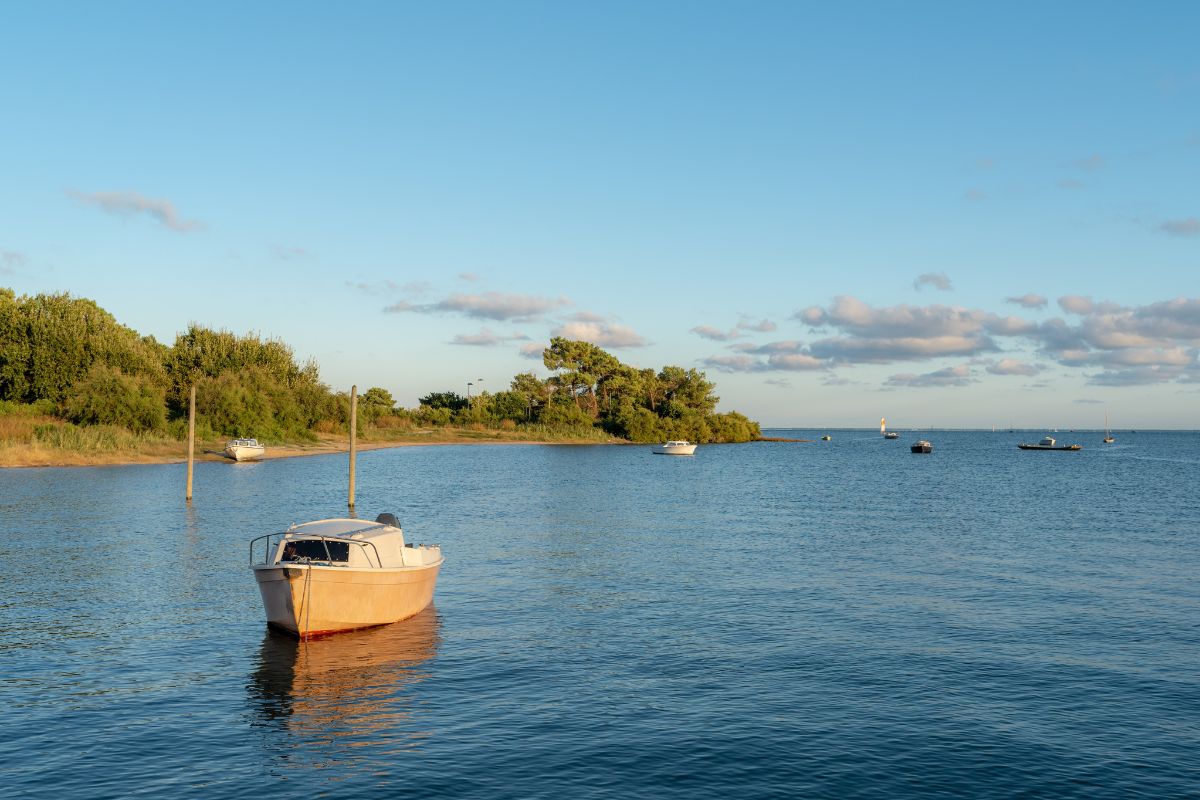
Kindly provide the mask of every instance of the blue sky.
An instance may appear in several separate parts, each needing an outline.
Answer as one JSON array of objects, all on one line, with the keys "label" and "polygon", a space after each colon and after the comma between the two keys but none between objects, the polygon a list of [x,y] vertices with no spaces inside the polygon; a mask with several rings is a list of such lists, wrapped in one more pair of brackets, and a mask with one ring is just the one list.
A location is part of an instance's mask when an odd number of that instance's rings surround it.
[{"label": "blue sky", "polygon": [[385,386],[403,403],[483,377],[483,388],[502,390],[516,371],[546,372],[534,354],[555,334],[591,339],[634,365],[698,367],[717,383],[723,410],[738,409],[768,425],[860,426],[887,416],[896,426],[1101,426],[1107,409],[1116,427],[1200,427],[1200,50],[1195,44],[1200,8],[1192,3],[831,4],[743,3],[151,4],[10,4],[0,55],[0,282],[23,294],[64,291],[94,299],[128,326],[169,343],[190,322],[284,339],[335,388]]}]

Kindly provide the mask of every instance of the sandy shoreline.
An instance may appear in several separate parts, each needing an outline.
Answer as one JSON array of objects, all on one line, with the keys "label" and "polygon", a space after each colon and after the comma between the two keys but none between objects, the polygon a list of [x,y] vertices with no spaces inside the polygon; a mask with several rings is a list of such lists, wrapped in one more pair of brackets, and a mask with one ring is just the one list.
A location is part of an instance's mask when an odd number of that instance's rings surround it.
[{"label": "sandy shoreline", "polygon": [[[184,463],[187,459],[185,446],[168,446],[165,450],[132,452],[71,452],[45,448],[10,448],[3,456],[0,468],[28,469],[32,468],[106,466]],[[505,439],[448,438],[428,441],[402,440],[359,442],[357,448],[359,452],[394,448],[460,445],[595,445],[630,444],[614,440],[606,441],[562,441]],[[307,444],[287,444],[267,447],[263,460],[349,453],[348,441]],[[234,462],[209,445],[197,445],[195,456],[197,462]]]}]

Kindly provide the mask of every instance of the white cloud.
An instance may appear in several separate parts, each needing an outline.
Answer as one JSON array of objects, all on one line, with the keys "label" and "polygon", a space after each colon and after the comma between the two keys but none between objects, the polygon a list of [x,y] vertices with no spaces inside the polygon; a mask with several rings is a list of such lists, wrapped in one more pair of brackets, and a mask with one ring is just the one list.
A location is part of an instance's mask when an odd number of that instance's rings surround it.
[{"label": "white cloud", "polygon": [[522,357],[542,361],[544,350],[549,347],[549,343],[531,343],[520,345],[519,352]]},{"label": "white cloud", "polygon": [[1094,308],[1094,304],[1091,298],[1082,296],[1072,295],[1068,295],[1058,298],[1058,304],[1063,310],[1069,313],[1080,315],[1090,314]]},{"label": "white cloud", "polygon": [[771,369],[787,371],[808,371],[828,369],[830,364],[826,361],[806,353],[777,353],[768,357],[768,365]]},{"label": "white cloud", "polygon": [[281,260],[292,260],[298,258],[302,258],[308,256],[308,251],[302,247],[282,245],[277,244],[272,246],[272,252],[275,257]]},{"label": "white cloud", "polygon": [[1032,376],[1037,374],[1042,370],[1037,366],[1009,358],[1004,358],[997,361],[989,363],[986,368],[987,372],[997,375],[1011,375]]},{"label": "white cloud", "polygon": [[726,372],[809,371],[828,369],[831,365],[828,361],[815,357],[809,352],[802,342],[792,340],[767,343],[762,345],[753,345],[749,343],[741,343],[731,346],[739,354],[710,356],[701,362],[706,366]]},{"label": "white cloud", "polygon": [[793,316],[815,328],[833,328],[842,335],[814,341],[808,349],[818,358],[854,363],[886,363],[896,361],[928,359],[945,356],[974,356],[999,349],[992,336],[1026,335],[1037,328],[1032,324],[1014,317],[1001,317],[990,312],[942,305],[918,306],[900,305],[883,308],[874,308],[852,296],[838,296],[830,308],[808,307]]},{"label": "white cloud", "polygon": [[566,323],[553,332],[553,335],[569,339],[590,342],[600,347],[625,348],[643,347],[649,344],[643,337],[627,326],[609,322],[586,322],[578,321]]},{"label": "white cloud", "polygon": [[21,252],[10,250],[0,250],[0,274],[12,274],[15,268],[21,267],[28,263],[28,258]]},{"label": "white cloud", "polygon": [[885,382],[885,386],[894,387],[917,388],[946,387],[957,387],[969,385],[979,381],[973,375],[971,369],[968,365],[960,365],[922,374],[903,373],[890,376]]},{"label": "white cloud", "polygon": [[1006,302],[1014,304],[1030,309],[1037,309],[1044,308],[1047,304],[1047,298],[1037,294],[1029,293],[1021,296],[1012,296],[1005,298]]},{"label": "white cloud", "polygon": [[757,345],[749,343],[739,343],[732,346],[734,350],[745,353],[759,355],[765,355],[806,352],[804,343],[796,340],[783,340]]},{"label": "white cloud", "polygon": [[517,321],[537,319],[553,309],[571,304],[565,297],[550,298],[528,295],[506,294],[495,292],[487,292],[480,294],[455,294],[435,303],[420,305],[402,301],[385,308],[386,313],[416,312],[421,313],[457,313],[472,318],[502,321]]},{"label": "white cloud", "polygon": [[1078,324],[1071,325],[1060,319],[1052,319],[1040,324],[1032,338],[1039,343],[1044,354],[1067,366],[1082,367],[1101,367],[1104,371],[1089,376],[1090,383],[1113,386],[1158,383],[1171,380],[1190,381],[1200,373],[1197,355],[1200,350],[1200,299],[1178,298],[1142,306],[1128,307],[1109,302],[1098,303],[1087,297],[1065,296],[1058,301],[1063,309],[1082,318]]},{"label": "white cloud", "polygon": [[952,288],[952,283],[949,277],[943,272],[937,273],[926,273],[922,274],[915,279],[913,283],[914,289],[920,290],[924,285],[929,285],[943,291],[950,291]]},{"label": "white cloud", "polygon": [[711,326],[704,325],[695,327],[689,331],[705,339],[713,341],[729,341],[740,338],[744,335],[736,329],[724,331]]},{"label": "white cloud", "polygon": [[202,229],[203,224],[195,220],[181,219],[170,200],[147,198],[135,192],[104,192],[84,193],[71,191],[69,194],[86,205],[94,206],[108,213],[128,216],[140,214],[148,216],[167,228],[177,232],[187,232]]},{"label": "white cloud", "polygon": [[715,355],[702,359],[701,363],[706,367],[724,372],[760,372],[767,371],[768,367],[763,360],[746,355]]},{"label": "white cloud", "polygon": [[388,280],[373,282],[345,280],[344,285],[350,288],[372,295],[396,291],[401,288],[394,281]]},{"label": "white cloud", "polygon": [[1190,237],[1200,235],[1200,218],[1192,217],[1182,219],[1165,221],[1158,226],[1158,229],[1171,235],[1182,237]]},{"label": "white cloud", "polygon": [[528,341],[529,337],[521,333],[506,335],[495,333],[486,328],[474,334],[457,334],[450,343],[455,345],[478,346],[494,346],[514,341]]},{"label": "white cloud", "polygon": [[594,323],[601,323],[606,321],[605,316],[588,311],[579,311],[569,315],[565,318],[570,321]]},{"label": "white cloud", "polygon": [[745,318],[736,325],[738,329],[765,333],[774,332],[777,328],[777,324],[768,319],[764,318],[756,323]]}]

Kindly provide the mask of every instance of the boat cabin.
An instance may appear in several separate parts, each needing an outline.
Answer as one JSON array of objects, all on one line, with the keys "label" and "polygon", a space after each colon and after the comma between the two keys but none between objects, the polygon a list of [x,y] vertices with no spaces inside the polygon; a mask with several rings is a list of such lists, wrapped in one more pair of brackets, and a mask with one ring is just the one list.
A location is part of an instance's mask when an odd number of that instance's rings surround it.
[{"label": "boat cabin", "polygon": [[406,544],[402,530],[392,514],[384,514],[375,523],[359,519],[329,519],[292,526],[275,542],[273,563],[277,565],[295,563],[354,568],[394,568],[424,566],[441,560],[440,547]]},{"label": "boat cabin", "polygon": [[1056,441],[1052,436],[1047,436],[1040,439],[1039,445],[1045,447],[1053,447],[1056,445]]}]

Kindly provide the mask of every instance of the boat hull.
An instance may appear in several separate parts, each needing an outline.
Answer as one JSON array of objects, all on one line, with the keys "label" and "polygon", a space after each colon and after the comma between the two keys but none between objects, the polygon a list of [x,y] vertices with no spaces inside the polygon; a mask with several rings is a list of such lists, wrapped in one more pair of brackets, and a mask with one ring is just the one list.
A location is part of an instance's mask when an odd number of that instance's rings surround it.
[{"label": "boat hull", "polygon": [[915,454],[932,454],[932,446],[928,445],[915,445],[915,444],[911,446],[911,452]]},{"label": "boat hull", "polygon": [[653,449],[654,454],[687,456],[694,455],[697,445],[693,445],[659,446]]},{"label": "boat hull", "polygon": [[351,630],[392,623],[414,616],[431,603],[441,561],[433,565],[392,569],[359,569],[302,564],[259,566],[253,567],[269,625],[305,639]]},{"label": "boat hull", "polygon": [[1017,445],[1018,448],[1024,450],[1062,451],[1078,451],[1082,449],[1081,445],[1050,446],[1044,445],[1022,443]]},{"label": "boat hull", "polygon": [[226,456],[236,461],[255,461],[260,460],[264,457],[265,451],[264,447],[235,446],[225,448],[224,452]]}]

